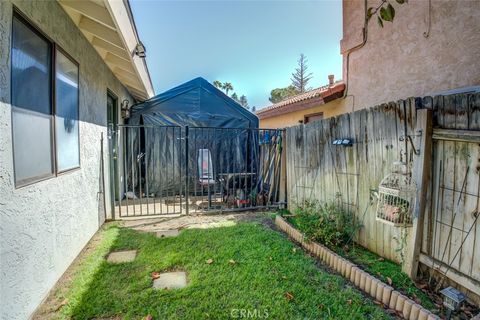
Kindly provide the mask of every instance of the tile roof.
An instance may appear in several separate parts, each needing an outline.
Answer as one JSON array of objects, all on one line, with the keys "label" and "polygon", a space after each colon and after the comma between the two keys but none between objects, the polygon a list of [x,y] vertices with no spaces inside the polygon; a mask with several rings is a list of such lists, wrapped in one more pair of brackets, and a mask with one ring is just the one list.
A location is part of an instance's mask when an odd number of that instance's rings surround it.
[{"label": "tile roof", "polygon": [[338,98],[342,95],[345,88],[345,85],[341,80],[332,85],[327,85],[290,97],[284,100],[261,109],[256,112],[256,114],[260,119],[267,118],[278,115],[308,108],[307,103],[311,101],[315,101],[319,104],[322,104]]}]

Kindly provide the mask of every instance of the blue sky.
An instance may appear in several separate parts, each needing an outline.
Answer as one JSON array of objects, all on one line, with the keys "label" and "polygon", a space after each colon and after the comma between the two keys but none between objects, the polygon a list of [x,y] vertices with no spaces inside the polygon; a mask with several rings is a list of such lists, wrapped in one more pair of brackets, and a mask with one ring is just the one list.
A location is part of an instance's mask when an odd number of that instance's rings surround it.
[{"label": "blue sky", "polygon": [[196,77],[201,76],[212,82],[216,80],[231,82],[238,95],[245,94],[251,106],[255,105],[258,109],[269,104],[268,98],[273,88],[289,86],[291,74],[296,66],[299,54],[304,52],[309,62],[309,71],[313,72],[314,77],[308,84],[314,88],[328,83],[327,75],[333,73],[337,80],[341,78],[342,59],[339,51],[342,28],[341,1],[196,1],[163,1],[131,0],[131,5],[140,37],[147,49],[147,61],[155,90],[157,94]]}]

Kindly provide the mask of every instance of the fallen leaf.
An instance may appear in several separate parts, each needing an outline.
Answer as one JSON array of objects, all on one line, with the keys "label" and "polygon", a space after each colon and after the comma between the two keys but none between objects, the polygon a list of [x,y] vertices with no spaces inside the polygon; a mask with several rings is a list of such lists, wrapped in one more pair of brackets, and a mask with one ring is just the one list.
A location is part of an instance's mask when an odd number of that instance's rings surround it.
[{"label": "fallen leaf", "polygon": [[150,314],[146,316],[145,319],[146,320],[153,320],[152,314],[151,316]]},{"label": "fallen leaf", "polygon": [[213,259],[209,259],[207,260],[206,261],[207,264],[212,264],[213,263]]},{"label": "fallen leaf", "polygon": [[233,265],[236,264],[236,261],[232,259],[231,260],[230,258],[229,263]]},{"label": "fallen leaf", "polygon": [[393,282],[391,278],[389,277],[387,277],[387,281],[389,285],[392,285]]},{"label": "fallen leaf", "polygon": [[288,278],[286,276],[282,276],[282,279],[286,280]]},{"label": "fallen leaf", "polygon": [[347,304],[351,305],[352,303],[352,299],[348,299],[347,302]]},{"label": "fallen leaf", "polygon": [[378,261],[382,261],[386,260],[382,257],[378,258]]},{"label": "fallen leaf", "polygon": [[288,292],[287,291],[284,295],[287,300],[290,301],[294,299],[294,297],[292,293]]},{"label": "fallen leaf", "polygon": [[295,248],[293,248],[292,251],[294,253],[296,253],[297,249]]},{"label": "fallen leaf", "polygon": [[273,259],[270,255],[269,260],[273,260]]},{"label": "fallen leaf", "polygon": [[160,277],[160,273],[158,272],[152,272],[151,277],[153,280],[158,279]]}]

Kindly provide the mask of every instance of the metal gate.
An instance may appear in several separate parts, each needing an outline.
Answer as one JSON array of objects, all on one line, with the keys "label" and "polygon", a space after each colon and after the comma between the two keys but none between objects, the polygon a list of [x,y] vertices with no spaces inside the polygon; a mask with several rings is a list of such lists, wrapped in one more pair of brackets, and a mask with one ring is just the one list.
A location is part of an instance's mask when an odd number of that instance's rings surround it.
[{"label": "metal gate", "polygon": [[267,129],[163,126],[141,125],[118,125],[111,128],[117,134],[110,134],[111,154],[118,154],[117,173],[114,182],[120,191],[114,202],[114,218],[140,217],[187,214],[217,211],[223,212],[275,207],[283,204],[280,198],[283,139],[283,130]]}]

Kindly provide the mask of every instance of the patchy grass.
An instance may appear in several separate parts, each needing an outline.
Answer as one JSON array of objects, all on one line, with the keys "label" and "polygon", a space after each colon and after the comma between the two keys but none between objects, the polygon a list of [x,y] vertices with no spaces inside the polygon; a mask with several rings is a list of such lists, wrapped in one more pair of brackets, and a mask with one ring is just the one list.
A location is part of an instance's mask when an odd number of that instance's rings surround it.
[{"label": "patchy grass", "polygon": [[[103,231],[109,234],[96,252],[82,264],[65,295],[69,303],[60,310],[62,318],[84,319],[114,317],[125,319],[141,319],[150,314],[155,319],[221,319],[239,317],[241,312],[249,312],[275,319],[381,319],[389,317],[384,311],[347,284],[341,277],[327,273],[317,267],[314,260],[280,234],[259,223],[253,222],[243,222],[235,226],[211,229],[185,230],[177,237],[160,239],[152,235],[114,226]],[[177,290],[152,290],[151,273],[168,270],[185,270],[188,275],[188,287]],[[110,247],[110,251],[129,249],[139,249],[136,260],[130,263],[110,264],[103,260],[99,263],[98,257],[106,255],[105,247]],[[212,258],[213,264],[205,263]]]},{"label": "patchy grass", "polygon": [[[385,259],[361,246],[352,243],[352,244],[348,246],[348,251],[345,247],[337,246],[329,246],[331,250],[353,262],[366,271],[371,274],[374,275],[386,283],[390,283],[391,285],[411,298],[417,301],[423,306],[433,311],[438,311],[438,309],[426,293],[416,287],[414,282],[402,271],[401,265],[389,260]],[[287,220],[298,229],[302,231],[302,224],[298,223],[297,222],[294,216],[289,216]]]},{"label": "patchy grass", "polygon": [[93,275],[99,271],[104,262],[104,257],[107,255],[118,236],[120,230],[115,222],[103,226],[91,240],[68,269],[56,285],[52,294],[48,296],[46,301],[42,304],[33,317],[33,319],[67,319],[75,307],[80,304],[84,294],[86,293],[90,286]]},{"label": "patchy grass", "polygon": [[431,310],[435,310],[438,309],[428,296],[423,291],[416,287],[414,282],[402,271],[400,265],[392,261],[382,258],[378,255],[358,245],[354,245],[347,250],[338,247],[334,249],[337,253],[347,258],[363,268],[363,269],[379,278],[386,283],[391,283],[391,285],[413,299],[418,301],[423,306]]}]

